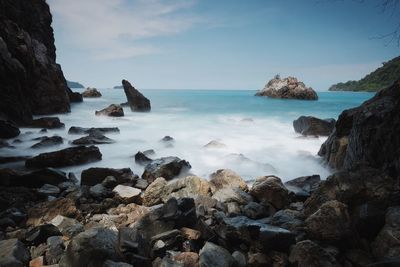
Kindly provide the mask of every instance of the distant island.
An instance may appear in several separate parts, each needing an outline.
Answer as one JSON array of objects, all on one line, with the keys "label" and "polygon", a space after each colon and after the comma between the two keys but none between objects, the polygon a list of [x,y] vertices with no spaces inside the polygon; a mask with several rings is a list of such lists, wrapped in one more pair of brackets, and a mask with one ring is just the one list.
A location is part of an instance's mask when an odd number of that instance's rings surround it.
[{"label": "distant island", "polygon": [[374,92],[391,85],[400,77],[400,56],[386,62],[384,62],[382,66],[358,81],[350,81],[343,83],[339,83],[332,85],[329,89],[329,91],[369,91]]},{"label": "distant island", "polygon": [[67,80],[67,86],[70,88],[84,88],[84,86],[78,82],[70,81]]},{"label": "distant island", "polygon": [[114,86],[113,89],[123,89],[123,86],[121,85],[117,85],[119,86]]}]

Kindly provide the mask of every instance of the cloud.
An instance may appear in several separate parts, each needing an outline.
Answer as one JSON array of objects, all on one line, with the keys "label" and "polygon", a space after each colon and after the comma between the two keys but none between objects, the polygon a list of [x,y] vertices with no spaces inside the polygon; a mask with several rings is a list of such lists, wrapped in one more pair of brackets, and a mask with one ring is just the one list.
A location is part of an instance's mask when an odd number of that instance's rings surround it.
[{"label": "cloud", "polygon": [[88,52],[93,58],[102,60],[134,57],[135,56],[154,53],[160,51],[160,47],[149,44],[148,39],[156,37],[174,35],[181,33],[191,28],[194,24],[199,23],[201,19],[191,14],[190,9],[196,4],[196,0],[76,0],[48,0],[57,27],[62,30],[65,41],[78,49]]}]

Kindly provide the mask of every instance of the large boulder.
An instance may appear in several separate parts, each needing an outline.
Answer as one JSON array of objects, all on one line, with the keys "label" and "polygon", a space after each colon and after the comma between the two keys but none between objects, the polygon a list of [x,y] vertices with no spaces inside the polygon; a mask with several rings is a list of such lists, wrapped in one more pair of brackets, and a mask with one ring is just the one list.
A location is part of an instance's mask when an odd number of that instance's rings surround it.
[{"label": "large boulder", "polygon": [[243,190],[247,190],[247,185],[246,183],[238,174],[231,170],[227,169],[220,169],[210,175],[210,182],[212,185],[214,190],[217,190],[228,187],[239,188]]},{"label": "large boulder", "polygon": [[261,176],[263,177],[258,177],[252,186],[249,193],[259,201],[265,204],[269,204],[273,205],[277,209],[281,209],[288,205],[289,201],[289,192],[283,184],[280,178],[273,176]]},{"label": "large boulder", "polygon": [[131,180],[134,175],[130,168],[115,169],[111,168],[106,168],[97,167],[93,168],[90,168],[83,171],[82,170],[81,177],[81,185],[87,185],[91,186],[102,183],[106,177],[112,176],[113,177],[117,180],[117,183],[121,183],[126,182]]},{"label": "large boulder", "polygon": [[299,177],[289,181],[285,182],[284,184],[289,191],[295,194],[295,195],[298,199],[303,200],[307,199],[311,194],[313,192],[317,189],[321,181],[320,176],[318,175],[310,175],[312,176],[307,176]]},{"label": "large boulder", "polygon": [[302,116],[297,119],[293,121],[293,126],[295,130],[295,132],[299,133],[305,136],[329,136],[332,132],[335,126],[336,121],[333,119],[320,119],[315,117],[309,116]]},{"label": "large boulder", "polygon": [[200,250],[199,255],[199,261],[200,267],[233,267],[237,266],[237,263],[234,257],[224,248],[215,244],[210,242],[206,242],[202,249]]},{"label": "large boulder", "polygon": [[45,184],[58,185],[63,182],[70,181],[64,172],[51,168],[42,169],[30,172],[20,172],[15,170],[9,169],[0,169],[0,186],[5,186],[9,187],[14,186],[21,186],[28,187],[39,188]]},{"label": "large boulder", "polygon": [[103,134],[108,133],[118,133],[120,132],[119,128],[115,127],[110,127],[96,128],[94,127],[90,128],[86,128],[74,126],[73,126],[68,130],[68,134],[94,134],[99,133]]},{"label": "large boulder", "polygon": [[124,116],[124,112],[122,106],[120,105],[112,104],[107,107],[99,111],[97,111],[96,110],[95,115],[102,115],[114,117],[120,117]]},{"label": "large boulder", "polygon": [[25,166],[28,168],[59,167],[70,166],[83,164],[101,160],[102,156],[98,147],[94,146],[79,146],[77,147],[67,148],[59,151],[44,153],[29,159],[25,162]]},{"label": "large boulder", "polygon": [[342,265],[338,263],[334,256],[327,250],[321,247],[317,244],[309,240],[303,240],[305,241],[298,242],[292,249],[290,253],[289,259],[290,263],[294,264],[299,267],[322,267],[320,266],[329,267],[341,267]]},{"label": "large boulder", "polygon": [[22,267],[27,266],[28,263],[30,258],[30,254],[24,244],[17,239],[7,239],[9,240],[4,240],[0,241],[0,266],[9,267]]},{"label": "large boulder", "polygon": [[299,81],[294,77],[289,77],[281,79],[278,75],[276,77],[269,81],[263,89],[256,93],[256,96],[267,96],[273,98],[291,99],[310,100],[317,100],[318,96],[316,92],[310,87],[306,87],[304,83]]},{"label": "large boulder", "polygon": [[64,128],[65,126],[65,124],[61,122],[59,118],[57,117],[41,117],[43,118],[35,119],[30,123],[29,127],[40,128],[51,129]]},{"label": "large boulder", "polygon": [[400,173],[400,140],[400,136],[396,133],[400,133],[400,79],[391,86],[380,91],[372,98],[364,103],[359,107],[343,111],[339,117],[334,131],[327,140],[321,147],[319,154],[331,167],[339,169],[350,169],[361,163],[369,165],[376,168],[381,168],[389,172],[389,174],[395,177]]},{"label": "large boulder", "polygon": [[128,102],[132,111],[146,112],[151,110],[150,100],[148,99],[141,93],[130,84],[127,80],[123,80],[122,83]]},{"label": "large boulder", "polygon": [[87,98],[91,98],[100,97],[103,95],[95,88],[91,88],[89,87],[82,93],[82,97]]},{"label": "large boulder", "polygon": [[20,134],[20,130],[19,129],[13,122],[5,120],[0,120],[0,138],[5,138],[3,139],[12,138],[17,136]]},{"label": "large boulder", "polygon": [[63,143],[63,138],[59,136],[55,136],[49,137],[45,136],[39,139],[41,140],[30,147],[36,149],[44,148],[52,146],[59,145]]},{"label": "large boulder", "polygon": [[189,170],[192,166],[188,162],[177,157],[165,157],[154,160],[146,165],[143,173],[141,177],[149,182],[153,182],[156,178],[161,177],[165,178],[166,180],[170,180],[182,173]]},{"label": "large boulder", "polygon": [[110,144],[115,142],[115,141],[105,136],[100,132],[93,132],[86,136],[76,139],[72,141],[72,144],[77,145],[84,145],[103,144]]}]

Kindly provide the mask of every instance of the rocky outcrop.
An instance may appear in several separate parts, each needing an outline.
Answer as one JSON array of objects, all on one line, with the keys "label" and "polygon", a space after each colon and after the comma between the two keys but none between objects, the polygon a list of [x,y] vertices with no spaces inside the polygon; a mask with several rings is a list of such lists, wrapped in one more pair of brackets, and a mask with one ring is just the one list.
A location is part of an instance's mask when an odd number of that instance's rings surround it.
[{"label": "rocky outcrop", "polygon": [[102,115],[114,117],[120,117],[124,116],[124,112],[122,107],[123,106],[119,105],[112,104],[106,108],[102,109],[103,110],[97,111],[96,110],[95,115]]},{"label": "rocky outcrop", "polygon": [[83,171],[82,170],[81,179],[81,184],[84,185],[88,185],[92,186],[101,183],[105,178],[110,176],[114,177],[117,181],[119,183],[130,181],[134,178],[135,178],[131,170],[132,169],[126,168],[121,169],[105,168],[90,168]]},{"label": "rocky outcrop", "polygon": [[6,139],[15,137],[19,135],[20,134],[20,130],[19,129],[13,122],[5,120],[0,120],[0,138],[4,138]]},{"label": "rocky outcrop", "polygon": [[289,77],[281,79],[278,74],[276,77],[269,81],[263,89],[256,93],[256,96],[265,96],[273,98],[289,99],[310,100],[318,100],[318,96],[316,92],[310,87],[306,87],[304,83],[299,81],[294,77]]},{"label": "rocky outcrop", "polygon": [[165,178],[166,180],[170,180],[184,172],[188,171],[191,167],[190,163],[177,157],[165,157],[156,159],[147,164],[141,177],[149,182],[153,182],[156,178],[161,177]]},{"label": "rocky outcrop", "polygon": [[64,128],[65,126],[65,124],[61,122],[59,118],[57,117],[41,117],[43,118],[35,119],[30,123],[29,127],[40,128],[49,129]]},{"label": "rocky outcrop", "polygon": [[77,145],[83,145],[102,144],[110,144],[115,142],[115,141],[105,136],[99,131],[95,132],[92,132],[87,136],[82,137],[74,140],[73,139],[72,144]]},{"label": "rocky outcrop", "polygon": [[295,132],[299,133],[305,136],[329,136],[332,132],[335,126],[336,121],[333,119],[320,119],[315,117],[309,116],[301,116],[293,122],[293,126],[295,130]]},{"label": "rocky outcrop", "polygon": [[335,129],[321,148],[318,155],[322,156],[329,166],[338,169],[350,169],[359,164],[365,164],[377,168],[381,168],[396,177],[400,172],[400,139],[400,98],[400,80],[389,87],[380,91],[372,98],[356,108],[345,110],[339,117]]},{"label": "rocky outcrop", "polygon": [[132,111],[146,112],[151,110],[150,100],[148,99],[141,93],[130,84],[127,80],[123,80],[122,83],[124,90],[125,93],[127,97],[128,102]]},{"label": "rocky outcrop", "polygon": [[30,147],[36,149],[38,149],[53,146],[58,145],[63,143],[63,138],[59,136],[55,136],[49,137],[45,136],[37,140],[41,140]]},{"label": "rocky outcrop", "polygon": [[101,97],[102,95],[96,88],[92,88],[88,87],[82,94],[82,97],[87,98],[92,98]]},{"label": "rocky outcrop", "polygon": [[103,134],[108,133],[118,133],[120,132],[119,128],[115,127],[111,127],[97,128],[94,127],[90,128],[86,128],[74,126],[73,126],[68,130],[68,134],[95,134],[99,133]]},{"label": "rocky outcrop", "polygon": [[54,43],[53,29],[51,28],[52,18],[48,5],[44,0],[29,1],[19,0],[5,0],[0,2],[0,100],[0,115],[21,124],[26,124],[30,122],[33,115],[39,115],[55,113],[64,113],[70,111],[70,96],[73,96],[72,91],[68,88],[60,66],[56,62],[56,49]]}]

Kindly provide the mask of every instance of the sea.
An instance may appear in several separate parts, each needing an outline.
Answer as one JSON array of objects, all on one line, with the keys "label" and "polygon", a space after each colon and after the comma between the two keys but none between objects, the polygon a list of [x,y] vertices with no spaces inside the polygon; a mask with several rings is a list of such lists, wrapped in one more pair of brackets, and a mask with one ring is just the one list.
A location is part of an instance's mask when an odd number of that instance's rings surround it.
[{"label": "sea", "polygon": [[[116,143],[98,145],[103,156],[102,160],[88,164],[63,168],[61,170],[74,173],[79,179],[81,171],[90,167],[131,168],[135,174],[141,175],[145,168],[135,163],[134,156],[137,152],[152,149],[156,152],[151,158],[175,156],[188,161],[192,167],[190,173],[207,179],[217,169],[232,169],[249,182],[260,176],[275,175],[286,181],[302,176],[318,174],[324,179],[331,174],[332,170],[325,166],[317,154],[321,145],[328,137],[304,137],[294,131],[293,121],[302,115],[336,119],[343,110],[355,107],[373,96],[373,93],[357,92],[318,92],[319,101],[285,100],[254,96],[255,90],[140,90],[150,100],[152,108],[148,113],[132,112],[129,107],[124,107],[125,117],[116,117],[96,116],[95,111],[100,110],[111,104],[119,104],[127,101],[123,89],[99,89],[103,96],[99,98],[84,98],[84,103],[73,103],[69,114],[56,114],[65,125],[65,129],[50,130],[46,133],[39,133],[40,129],[22,128],[21,135],[15,138],[23,142],[9,142],[16,148],[0,150],[0,156],[31,156],[72,146],[70,142],[82,136],[68,134],[68,130],[71,126],[90,127],[118,127],[121,133],[108,133],[108,137],[114,139]],[[64,144],[37,150],[29,147],[36,143],[33,139],[44,135],[58,135],[64,138]],[[23,168],[23,162],[0,165],[0,167]],[[166,135],[174,138],[173,142],[167,144],[161,140]],[[215,147],[205,146],[213,140],[221,144]],[[73,89],[80,92],[84,90]]]}]

